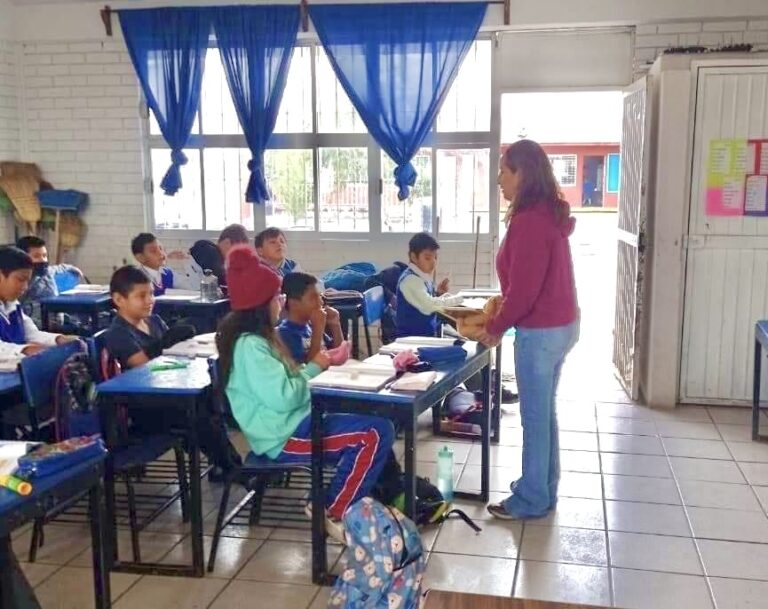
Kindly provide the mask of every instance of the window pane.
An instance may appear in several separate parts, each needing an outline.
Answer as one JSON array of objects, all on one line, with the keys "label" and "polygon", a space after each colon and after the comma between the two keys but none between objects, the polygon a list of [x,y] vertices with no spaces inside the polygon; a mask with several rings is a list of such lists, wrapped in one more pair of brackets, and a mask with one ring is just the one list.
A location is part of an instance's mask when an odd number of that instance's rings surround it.
[{"label": "window pane", "polygon": [[327,57],[321,48],[317,46],[316,65],[316,85],[318,128],[319,133],[366,133],[366,128],[335,75]]},{"label": "window pane", "polygon": [[441,233],[474,233],[477,217],[481,218],[480,231],[488,232],[489,196],[489,149],[438,149],[436,153],[437,197],[440,225],[439,229]]},{"label": "window pane", "polygon": [[387,154],[382,152],[382,176],[383,184],[381,204],[382,208],[382,232],[407,232],[412,233],[424,231],[431,232],[432,228],[432,173],[431,152],[430,148],[423,148],[417,153],[412,162],[418,174],[415,185],[411,189],[409,198],[403,201],[398,200],[398,189],[394,182],[393,173],[396,165]]},{"label": "window pane", "polygon": [[554,175],[561,187],[567,187],[576,185],[576,155],[548,155],[552,166]]},{"label": "window pane", "polygon": [[245,202],[245,192],[250,174],[247,168],[247,163],[250,159],[250,152],[244,148],[209,148],[203,150],[205,185],[206,230],[220,230],[232,223],[238,223],[248,227],[253,227],[253,204]]},{"label": "window pane", "polygon": [[[155,117],[153,112],[149,109],[149,119],[150,135],[162,135],[160,130],[159,125]],[[193,123],[191,134],[199,134],[199,114],[197,114]]]},{"label": "window pane", "polygon": [[314,230],[314,195],[313,150],[268,150],[265,155],[266,177],[274,198],[266,204],[266,225],[293,230]]},{"label": "window pane", "polygon": [[320,157],[319,195],[320,203],[320,230],[325,231],[356,232],[367,232],[369,228],[368,203],[368,172],[366,148],[320,148],[319,153]]},{"label": "window pane", "polygon": [[285,90],[282,98],[274,133],[303,133],[312,132],[312,103],[311,80],[311,47],[295,47],[292,57]]},{"label": "window pane", "polygon": [[242,134],[237,115],[232,100],[218,49],[210,48],[206,55],[200,107],[204,134]]},{"label": "window pane", "polygon": [[476,131],[490,131],[491,91],[491,40],[481,40],[475,42],[469,50],[449,91],[438,115],[437,122],[437,130],[445,132]]},{"label": "window pane", "polygon": [[159,186],[170,165],[170,149],[151,149],[151,155],[152,173],[154,185],[154,216],[156,229],[179,229],[198,230],[203,229],[201,186],[201,178],[199,156],[199,150],[195,149],[184,150],[189,162],[181,168],[182,188],[173,196],[166,196]]}]

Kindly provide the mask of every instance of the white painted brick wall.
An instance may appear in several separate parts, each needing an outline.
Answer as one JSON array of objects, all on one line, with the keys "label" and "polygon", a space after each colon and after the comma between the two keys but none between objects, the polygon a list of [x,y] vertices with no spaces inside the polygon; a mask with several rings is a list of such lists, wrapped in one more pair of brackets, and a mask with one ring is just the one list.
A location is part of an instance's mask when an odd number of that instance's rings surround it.
[{"label": "white painted brick wall", "polygon": [[[20,150],[19,107],[18,86],[20,81],[18,73],[18,67],[15,44],[8,40],[0,40],[0,160],[19,160]],[[0,243],[7,243],[13,241],[14,236],[12,216],[3,212],[0,216]]]},{"label": "white painted brick wall", "polygon": [[22,43],[21,48],[22,77],[24,82],[25,134],[26,156],[40,165],[45,175],[57,188],[76,188],[90,194],[90,204],[83,217],[87,225],[87,234],[80,248],[69,255],[69,260],[81,266],[93,281],[108,280],[113,267],[130,257],[129,242],[134,235],[144,229],[144,202],[138,89],[127,54],[121,41],[94,42],[85,41],[65,43]]}]

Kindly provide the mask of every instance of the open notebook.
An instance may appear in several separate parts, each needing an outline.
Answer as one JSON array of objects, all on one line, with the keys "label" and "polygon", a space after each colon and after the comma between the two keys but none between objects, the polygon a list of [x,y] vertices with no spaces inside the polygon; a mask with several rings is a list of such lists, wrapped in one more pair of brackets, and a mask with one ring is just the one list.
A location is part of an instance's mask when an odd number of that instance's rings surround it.
[{"label": "open notebook", "polygon": [[163,355],[170,356],[178,356],[191,358],[200,357],[212,357],[218,353],[215,341],[215,333],[203,334],[181,342],[169,348],[163,350]]},{"label": "open notebook", "polygon": [[394,367],[390,364],[386,365],[363,363],[355,360],[350,360],[340,366],[332,366],[322,373],[309,381],[310,386],[317,386],[347,389],[378,391],[392,379],[395,375]]},{"label": "open notebook", "polygon": [[80,284],[71,289],[61,293],[65,295],[90,294],[105,294],[109,292],[109,286],[96,284]]},{"label": "open notebook", "polygon": [[416,351],[419,347],[440,347],[453,346],[457,339],[449,337],[445,338],[429,337],[400,337],[394,342],[381,347],[378,353],[385,354],[396,354],[408,350]]}]

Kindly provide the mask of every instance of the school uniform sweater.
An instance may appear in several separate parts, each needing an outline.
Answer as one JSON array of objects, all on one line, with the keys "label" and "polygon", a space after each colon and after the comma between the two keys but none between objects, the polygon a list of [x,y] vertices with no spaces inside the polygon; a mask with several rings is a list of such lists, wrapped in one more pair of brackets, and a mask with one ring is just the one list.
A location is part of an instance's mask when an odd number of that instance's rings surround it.
[{"label": "school uniform sweater", "polygon": [[320,373],[321,369],[313,362],[294,371],[290,370],[267,340],[255,334],[242,335],[237,341],[234,350],[233,367],[225,390],[234,416],[254,453],[274,459],[281,453],[286,442],[292,435],[303,419],[310,414],[311,407],[309,387],[307,381]]},{"label": "school uniform sweater", "polygon": [[24,314],[21,306],[18,301],[6,302],[0,301],[0,356],[20,356],[24,347],[31,343],[47,346],[54,346],[59,335],[39,330],[31,318]]},{"label": "school uniform sweater", "polygon": [[415,264],[411,263],[402,273],[398,282],[397,291],[396,316],[396,330],[397,336],[435,336],[439,325],[437,313],[446,307],[460,305],[463,297],[449,294],[437,296],[435,286],[430,276],[422,272]]},{"label": "school uniform sweater", "polygon": [[165,294],[166,290],[174,288],[174,273],[169,267],[162,267],[157,270],[141,265],[140,267],[151,280],[153,287],[153,292],[156,297]]}]

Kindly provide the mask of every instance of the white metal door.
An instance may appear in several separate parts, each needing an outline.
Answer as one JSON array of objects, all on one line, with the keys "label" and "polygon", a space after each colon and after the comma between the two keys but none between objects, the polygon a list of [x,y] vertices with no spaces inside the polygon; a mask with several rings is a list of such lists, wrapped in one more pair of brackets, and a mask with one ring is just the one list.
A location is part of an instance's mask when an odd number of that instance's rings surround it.
[{"label": "white metal door", "polygon": [[768,218],[741,216],[729,217],[706,215],[708,150],[713,139],[768,139],[768,65],[745,66],[699,67],[697,71],[696,107],[688,236],[686,240],[686,276],[680,379],[680,401],[685,403],[746,404],[751,400],[753,328],[756,320],[768,317]]},{"label": "white metal door", "polygon": [[639,368],[640,354],[640,329],[644,259],[643,255],[646,226],[646,203],[647,163],[646,143],[649,119],[647,78],[642,78],[625,91],[621,149],[621,177],[618,210],[618,251],[613,361],[617,375],[628,395],[633,399],[638,399],[640,372]]}]

